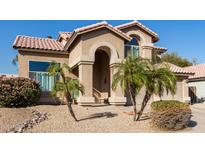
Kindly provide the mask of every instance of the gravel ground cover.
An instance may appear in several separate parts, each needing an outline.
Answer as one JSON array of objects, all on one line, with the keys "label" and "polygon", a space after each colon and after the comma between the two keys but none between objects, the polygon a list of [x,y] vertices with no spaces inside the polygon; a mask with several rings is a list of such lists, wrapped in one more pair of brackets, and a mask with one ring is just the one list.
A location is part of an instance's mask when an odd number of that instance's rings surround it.
[{"label": "gravel ground cover", "polygon": [[89,133],[111,132],[115,133],[120,132],[154,132],[149,125],[149,120],[146,120],[138,122],[133,122],[132,117],[133,116],[128,114],[132,111],[132,107],[120,107],[110,106],[88,107],[83,107],[75,105],[73,107],[76,114],[80,122],[75,123],[70,116],[67,109],[66,105],[57,106],[47,105],[41,105],[37,106],[24,108],[0,108],[0,133],[5,132],[14,127],[14,126],[27,121],[32,118],[32,110],[36,110],[40,112],[49,114],[49,119],[32,128],[27,130],[26,132],[47,133],[61,133],[68,132],[85,133]]},{"label": "gravel ground cover", "polygon": [[[10,129],[16,125],[24,122],[32,118],[32,111],[35,110],[40,112],[49,114],[49,118],[38,125],[35,126],[31,129],[26,130],[27,133],[74,133],[72,132],[79,133],[146,133],[163,132],[150,126],[150,120],[148,119],[137,122],[133,122],[132,117],[133,116],[128,114],[132,111],[132,107],[112,106],[85,107],[74,105],[73,108],[75,112],[77,117],[81,122],[75,122],[70,116],[67,109],[66,105],[55,106],[49,105],[41,105],[37,106],[24,108],[0,108],[0,133]],[[200,118],[202,115],[205,116],[205,110],[203,109],[199,113],[197,109],[197,113],[192,106],[194,117],[193,115],[193,120],[197,121],[198,125],[196,126],[192,126],[184,130],[178,131],[177,132],[204,132],[203,128],[199,126],[202,122],[202,118]],[[199,130],[197,129],[202,128]]]},{"label": "gravel ground cover", "polygon": [[30,119],[31,117],[32,119],[32,110],[29,108],[0,108],[0,133],[3,133],[12,128],[16,125],[20,123],[22,123]]}]

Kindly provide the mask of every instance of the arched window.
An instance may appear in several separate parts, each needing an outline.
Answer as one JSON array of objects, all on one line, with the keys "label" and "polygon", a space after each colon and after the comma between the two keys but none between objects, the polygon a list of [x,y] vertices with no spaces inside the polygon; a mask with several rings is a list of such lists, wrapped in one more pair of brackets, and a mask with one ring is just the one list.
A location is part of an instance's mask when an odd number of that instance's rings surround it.
[{"label": "arched window", "polygon": [[132,40],[126,44],[125,45],[125,57],[127,57],[129,55],[136,57],[140,56],[139,55],[139,44],[136,38],[132,38]]}]

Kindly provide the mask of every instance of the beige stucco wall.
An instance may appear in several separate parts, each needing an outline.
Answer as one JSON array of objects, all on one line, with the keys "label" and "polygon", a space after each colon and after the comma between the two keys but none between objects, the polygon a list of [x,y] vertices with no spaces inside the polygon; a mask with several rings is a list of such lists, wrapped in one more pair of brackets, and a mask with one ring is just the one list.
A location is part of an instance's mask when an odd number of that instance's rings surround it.
[{"label": "beige stucco wall", "polygon": [[[29,61],[35,61],[50,62],[54,61],[61,64],[65,63],[68,64],[68,55],[57,54],[53,54],[43,53],[32,51],[19,51],[18,56],[18,76],[21,77],[29,78]],[[39,102],[48,103],[56,103],[56,100],[53,98],[51,96],[48,92],[42,92],[42,94]]]},{"label": "beige stucco wall", "polygon": [[[83,34],[77,39],[80,41],[75,42],[76,44],[74,45],[69,49],[70,53],[69,65],[72,67],[73,66],[78,65],[79,69],[79,80],[83,83],[84,83],[85,90],[85,94],[79,97],[78,101],[82,104],[94,103],[93,92],[93,65],[95,61],[95,55],[96,51],[100,49],[107,53],[109,57],[109,65],[119,62],[119,60],[124,58],[124,39],[123,39],[107,29],[99,29],[101,30],[97,30],[84,34]],[[125,98],[124,97],[124,95],[118,87],[116,91],[111,91],[111,86],[110,84],[109,86],[111,93],[110,103],[111,102],[115,103],[117,100],[119,104],[119,102],[123,100],[125,104],[125,99],[123,99],[121,97]],[[104,92],[102,92],[102,95],[108,95]],[[112,75],[112,73],[109,79],[111,82]],[[106,66],[108,70],[106,72],[110,69],[109,66]],[[101,86],[102,89],[106,87]],[[100,74],[96,74],[97,77]],[[102,80],[101,83],[103,82]]]},{"label": "beige stucco wall", "polygon": [[[187,76],[178,76],[177,79],[176,91],[175,95],[172,96],[169,92],[168,96],[166,93],[162,96],[162,100],[177,100],[183,102],[189,102],[190,100],[189,96],[188,95],[188,89]],[[154,100],[156,101],[161,99],[157,96],[154,96]]]},{"label": "beige stucco wall", "polygon": [[152,49],[150,48],[145,48],[142,46],[153,46],[152,39],[152,37],[148,33],[141,29],[136,26],[135,27],[131,27],[123,29],[121,30],[124,32],[128,35],[132,37],[135,37],[138,41],[140,48],[139,55],[143,58],[153,59],[152,58]]},{"label": "beige stucco wall", "polygon": [[144,44],[152,43],[152,37],[148,33],[141,29],[136,26],[133,27],[131,27],[120,30],[128,34],[129,35],[135,35],[135,34],[140,38],[139,42],[141,46],[146,45]]},{"label": "beige stucco wall", "polygon": [[95,103],[95,101],[93,95],[93,75],[92,77],[93,73],[93,63],[81,62],[78,67],[79,67],[79,80],[82,85],[84,85],[84,94],[80,96],[77,100],[77,102],[81,105],[91,105]]},{"label": "beige stucco wall", "polygon": [[81,61],[81,62],[84,61],[94,62],[94,58],[95,50],[93,53],[92,50],[98,45],[102,47],[104,46],[109,47],[113,47],[117,52],[117,57],[121,59],[125,58],[124,57],[124,40],[109,30],[107,29],[99,29],[101,30],[96,30],[92,32],[87,33],[80,36],[79,37],[75,43],[69,48],[70,56],[69,61],[69,65],[72,67],[76,65]]},{"label": "beige stucco wall", "polygon": [[[187,76],[178,76],[177,79],[177,83],[176,88],[177,86],[176,93],[173,97],[170,93],[168,95],[166,94],[163,95],[161,99],[164,100],[177,100],[183,102],[187,102],[191,99],[188,96],[188,91]],[[145,88],[143,87],[140,91],[136,97],[136,102],[138,111],[141,107],[141,104],[145,95]],[[160,97],[156,95],[152,95],[145,109],[145,113],[146,111],[150,111],[151,107],[152,106],[150,106],[153,101],[159,101],[160,99]],[[128,100],[129,102],[129,99]]]},{"label": "beige stucco wall", "polygon": [[61,64],[65,63],[68,64],[68,55],[62,54],[53,54],[43,53],[32,51],[19,51],[18,56],[18,73],[19,77],[24,77],[28,78],[29,76],[29,61],[41,61],[50,62],[54,61]]},{"label": "beige stucco wall", "polygon": [[102,42],[106,42],[110,44],[116,48],[119,58],[124,58],[124,40],[112,32],[107,29],[103,29],[101,30],[95,31],[82,35],[83,45],[82,51],[83,49],[83,55],[87,55],[90,50],[94,44]]},{"label": "beige stucco wall", "polygon": [[79,40],[75,42],[75,43],[69,51],[70,53],[68,63],[69,61],[69,66],[72,67],[78,64],[80,60],[82,57],[82,40]]}]

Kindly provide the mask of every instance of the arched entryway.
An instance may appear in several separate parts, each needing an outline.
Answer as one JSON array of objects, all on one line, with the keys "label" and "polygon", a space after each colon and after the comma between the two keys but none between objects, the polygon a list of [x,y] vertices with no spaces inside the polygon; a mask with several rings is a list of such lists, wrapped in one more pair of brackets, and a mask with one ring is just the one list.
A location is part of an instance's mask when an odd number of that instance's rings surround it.
[{"label": "arched entryway", "polygon": [[102,41],[98,42],[98,41],[91,45],[88,54],[89,55],[85,55],[80,58],[81,60],[78,65],[79,80],[84,86],[84,94],[80,95],[80,96],[77,100],[77,102],[81,105],[95,105],[101,103],[105,103],[109,102],[109,104],[118,105],[124,105],[126,101],[126,98],[124,97],[124,93],[120,87],[118,85],[114,91],[111,87],[113,75],[114,75],[117,69],[113,66],[121,61],[119,54],[120,53],[124,52],[123,48],[119,48],[118,52],[117,49],[112,43],[106,41]]},{"label": "arched entryway", "polygon": [[110,77],[110,69],[109,65],[110,61],[110,50],[108,47],[104,47],[104,46],[98,48],[95,53],[95,60],[93,66],[93,96],[94,96],[96,101],[100,103],[108,103],[108,99],[110,96],[110,86],[111,88],[110,82],[111,84]]}]

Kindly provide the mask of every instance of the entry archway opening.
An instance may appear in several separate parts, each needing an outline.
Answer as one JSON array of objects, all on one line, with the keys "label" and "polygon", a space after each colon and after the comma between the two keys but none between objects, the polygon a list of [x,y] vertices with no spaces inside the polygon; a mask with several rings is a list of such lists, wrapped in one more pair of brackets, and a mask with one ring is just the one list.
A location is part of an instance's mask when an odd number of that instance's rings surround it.
[{"label": "entry archway opening", "polygon": [[110,66],[109,68],[110,60],[110,53],[111,53],[109,48],[104,46],[102,46],[97,49],[95,53],[95,58],[93,66],[93,94],[96,99],[96,101],[100,101],[101,103],[107,101],[110,96],[110,90],[111,86],[110,77]]}]

